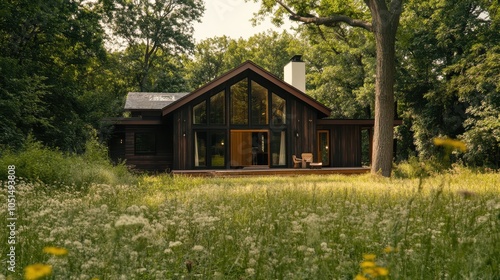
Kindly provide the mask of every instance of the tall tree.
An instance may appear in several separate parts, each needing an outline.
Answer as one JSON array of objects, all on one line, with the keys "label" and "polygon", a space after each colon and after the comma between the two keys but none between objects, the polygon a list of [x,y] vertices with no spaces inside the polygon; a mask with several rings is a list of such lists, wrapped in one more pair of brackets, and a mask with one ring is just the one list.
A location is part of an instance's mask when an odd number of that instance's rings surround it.
[{"label": "tall tree", "polygon": [[298,50],[302,51],[300,41],[294,36],[286,32],[281,33],[269,31],[261,33],[251,36],[248,40],[242,39],[231,39],[226,36],[210,38],[202,41],[196,45],[193,58],[186,56],[186,79],[192,90],[210,81],[242,63],[247,60],[251,60],[272,73],[279,77],[283,78],[283,67]]},{"label": "tall tree", "polygon": [[399,20],[403,9],[403,0],[364,0],[364,5],[359,1],[345,1],[333,0],[323,1],[319,4],[293,0],[277,0],[275,1],[262,1],[260,15],[273,14],[280,18],[287,13],[291,20],[309,24],[322,25],[334,28],[343,28],[347,26],[364,29],[374,34],[376,45],[376,53],[377,57],[376,65],[375,100],[375,118],[374,137],[371,172],[380,173],[384,176],[390,176],[392,167],[393,143],[394,95],[395,71],[395,49],[396,35],[399,24]]},{"label": "tall tree", "polygon": [[83,147],[88,132],[82,117],[83,111],[79,98],[85,92],[84,81],[89,73],[89,66],[92,61],[100,61],[104,58],[103,31],[99,23],[101,18],[90,2],[81,0],[70,1],[66,0],[3,0],[0,5],[0,79],[0,146],[21,146],[23,141],[30,133],[39,141],[51,146],[56,146],[64,150],[78,150]]},{"label": "tall tree", "polygon": [[498,31],[500,23],[500,5],[497,1],[481,0],[431,0],[427,1],[407,0],[406,10],[401,19],[401,25],[398,42],[398,55],[400,78],[397,86],[401,94],[399,99],[405,123],[412,125],[407,128],[406,139],[411,137],[417,154],[422,159],[432,158],[436,151],[431,139],[437,136],[444,136],[464,139],[469,147],[463,158],[465,164],[481,165],[485,164],[499,166],[500,141],[497,130],[500,125],[498,114],[500,106],[498,89],[500,72],[498,67],[500,35]]},{"label": "tall tree", "polygon": [[193,29],[192,24],[200,19],[204,11],[203,1],[199,0],[99,0],[106,13],[106,23],[112,31],[113,36],[117,39],[114,43],[121,41],[125,42],[127,47],[133,52],[141,52],[137,59],[139,66],[134,76],[140,91],[148,91],[153,89],[149,76],[159,55],[173,55],[191,50],[194,45],[192,37]]}]

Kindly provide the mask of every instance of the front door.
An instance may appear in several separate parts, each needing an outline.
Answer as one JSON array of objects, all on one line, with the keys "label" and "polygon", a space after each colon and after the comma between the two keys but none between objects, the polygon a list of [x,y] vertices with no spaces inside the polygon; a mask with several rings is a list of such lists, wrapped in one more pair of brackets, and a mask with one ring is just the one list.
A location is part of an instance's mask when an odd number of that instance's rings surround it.
[{"label": "front door", "polygon": [[319,161],[322,162],[322,166],[329,166],[330,164],[330,150],[329,145],[330,147],[330,142],[329,131],[327,130],[320,130],[316,133],[318,133],[317,141],[318,141],[317,145],[318,149],[317,154],[318,152]]},{"label": "front door", "polygon": [[230,158],[231,168],[239,168],[256,166],[269,167],[269,134],[267,130],[232,130],[230,134],[231,150]]}]

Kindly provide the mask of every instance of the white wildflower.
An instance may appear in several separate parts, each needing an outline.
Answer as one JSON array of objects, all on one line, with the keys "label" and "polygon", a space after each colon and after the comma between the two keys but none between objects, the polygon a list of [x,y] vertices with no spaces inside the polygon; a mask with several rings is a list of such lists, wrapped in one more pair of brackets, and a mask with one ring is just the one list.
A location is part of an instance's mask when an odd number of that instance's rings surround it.
[{"label": "white wildflower", "polygon": [[204,247],[200,245],[196,245],[192,248],[193,251],[197,251],[200,252],[198,251],[203,251],[204,249]]},{"label": "white wildflower", "polygon": [[326,242],[322,242],[321,245],[321,250],[324,252],[328,253],[332,252],[332,249],[330,248],[328,248],[328,244]]},{"label": "white wildflower", "polygon": [[255,269],[251,268],[247,268],[246,271],[246,272],[249,276],[253,276],[255,273]]},{"label": "white wildflower", "polygon": [[115,223],[115,227],[128,226],[141,225],[143,226],[149,224],[148,220],[142,216],[133,216],[125,214],[123,215],[121,215]]},{"label": "white wildflower", "polygon": [[307,250],[308,247],[303,245],[301,245],[297,247],[297,250],[302,252]]},{"label": "white wildflower", "polygon": [[248,261],[248,265],[249,267],[253,267],[255,266],[257,262],[254,258],[250,258]]},{"label": "white wildflower", "polygon": [[258,248],[254,247],[249,251],[249,256],[258,256],[260,254],[260,250]]},{"label": "white wildflower", "polygon": [[131,205],[133,206],[129,206],[126,210],[127,213],[132,214],[137,214],[141,213],[141,208],[136,205]]},{"label": "white wildflower", "polygon": [[172,249],[168,248],[164,250],[164,253],[167,254],[171,254],[173,252]]},{"label": "white wildflower", "polygon": [[170,241],[169,244],[169,248],[172,248],[180,246],[183,244],[181,241],[173,241],[175,242]]},{"label": "white wildflower", "polygon": [[305,252],[305,255],[308,256],[315,254],[315,249],[313,248],[307,248]]},{"label": "white wildflower", "polygon": [[134,263],[137,261],[138,257],[138,253],[136,251],[132,251],[134,252],[131,252],[129,257],[131,262]]}]

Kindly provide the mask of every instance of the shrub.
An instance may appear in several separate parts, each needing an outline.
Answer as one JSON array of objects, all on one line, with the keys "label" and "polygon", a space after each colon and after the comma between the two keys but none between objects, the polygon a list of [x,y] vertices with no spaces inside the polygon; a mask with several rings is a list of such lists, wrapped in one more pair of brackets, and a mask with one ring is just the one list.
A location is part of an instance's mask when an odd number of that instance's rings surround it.
[{"label": "shrub", "polygon": [[[0,170],[6,170],[9,165],[16,165],[16,176],[28,182],[40,182],[54,186],[73,186],[81,188],[93,183],[100,184],[116,184],[133,183],[135,179],[133,175],[129,173],[125,165],[121,164],[114,166],[107,157],[107,149],[95,139],[90,139],[86,144],[86,150],[84,154],[80,155],[64,153],[57,149],[51,149],[32,139],[28,139],[24,147],[21,151],[17,152],[8,151],[4,153],[0,159]],[[0,180],[6,180],[7,172],[0,172]]]}]

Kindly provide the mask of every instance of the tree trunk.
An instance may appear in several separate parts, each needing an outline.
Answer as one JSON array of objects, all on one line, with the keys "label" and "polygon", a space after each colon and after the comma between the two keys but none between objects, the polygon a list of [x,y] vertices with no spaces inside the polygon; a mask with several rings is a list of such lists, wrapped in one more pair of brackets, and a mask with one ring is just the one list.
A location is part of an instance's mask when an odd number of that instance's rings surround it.
[{"label": "tree trunk", "polygon": [[393,139],[394,101],[395,63],[395,45],[396,33],[399,22],[399,15],[389,15],[383,12],[373,13],[372,9],[373,23],[373,31],[375,36],[377,61],[376,69],[375,100],[375,113],[374,136],[372,155],[371,174],[380,174],[386,177],[391,176],[391,172],[393,159]]}]

